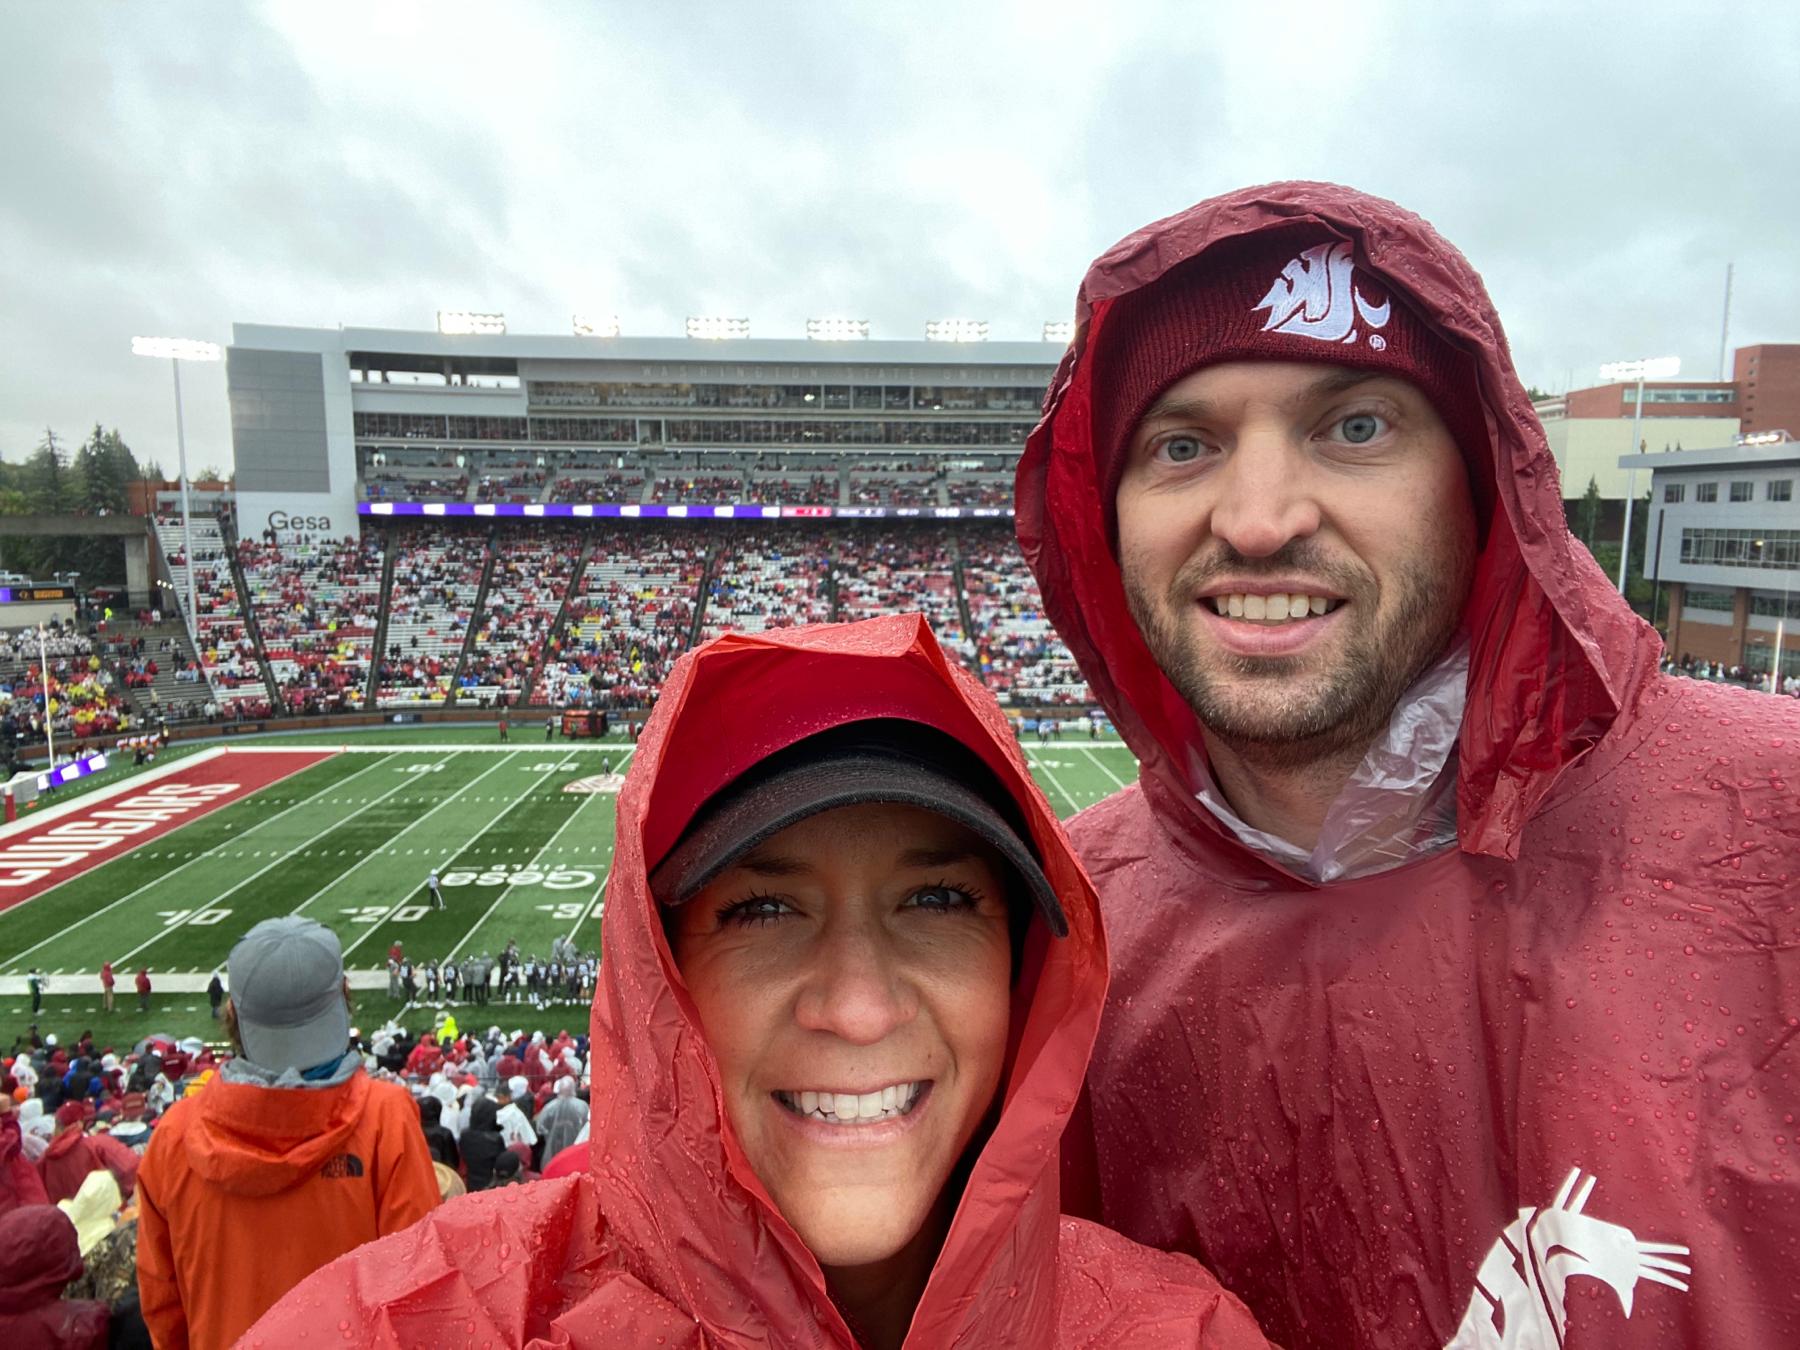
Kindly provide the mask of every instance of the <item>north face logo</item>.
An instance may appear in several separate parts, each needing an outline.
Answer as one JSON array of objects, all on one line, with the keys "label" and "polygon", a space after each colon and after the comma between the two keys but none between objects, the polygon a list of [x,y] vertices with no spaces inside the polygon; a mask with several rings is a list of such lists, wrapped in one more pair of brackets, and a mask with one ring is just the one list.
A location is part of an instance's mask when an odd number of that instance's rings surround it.
[{"label": "north face logo", "polygon": [[320,1175],[325,1178],[361,1178],[364,1174],[364,1164],[362,1159],[352,1154],[344,1153],[331,1158],[323,1165]]},{"label": "north face logo", "polygon": [[1561,1350],[1565,1343],[1567,1281],[1578,1276],[1599,1279],[1614,1292],[1627,1319],[1632,1315],[1638,1281],[1647,1280],[1684,1292],[1688,1290],[1690,1248],[1679,1244],[1640,1242],[1629,1229],[1588,1216],[1583,1211],[1598,1179],[1590,1175],[1577,1193],[1582,1174],[1579,1167],[1570,1173],[1549,1208],[1523,1208],[1485,1256],[1462,1321],[1444,1350]]},{"label": "north face logo", "polygon": [[[1271,311],[1262,329],[1329,342],[1353,343],[1357,340],[1356,321],[1359,314],[1370,329],[1384,328],[1391,314],[1391,303],[1370,304],[1355,287],[1352,248],[1346,241],[1313,245],[1288,262],[1263,299],[1251,308]],[[1377,334],[1370,334],[1369,345],[1376,350],[1385,349],[1386,341]]]}]

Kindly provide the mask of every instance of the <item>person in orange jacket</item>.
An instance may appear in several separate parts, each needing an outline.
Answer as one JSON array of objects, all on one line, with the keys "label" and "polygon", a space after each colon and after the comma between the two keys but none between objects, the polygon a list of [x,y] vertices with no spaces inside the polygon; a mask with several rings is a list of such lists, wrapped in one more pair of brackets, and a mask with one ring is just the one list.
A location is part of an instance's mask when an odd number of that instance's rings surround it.
[{"label": "person in orange jacket", "polygon": [[1058,1141],[1077,1097],[1109,978],[1095,895],[991,696],[944,655],[917,614],[723,639],[684,657],[660,697],[621,795],[589,1061],[596,1084],[586,1173],[459,1197],[407,1232],[361,1248],[313,1275],[249,1330],[246,1344],[286,1345],[313,1331],[337,1345],[582,1345],[934,1350],[944,1346],[1255,1350],[1267,1345],[1247,1313],[1195,1260],[1154,1252],[1058,1211]]},{"label": "person in orange jacket", "polygon": [[[139,1172],[138,1281],[143,1317],[159,1349],[228,1347],[294,1284],[341,1253],[417,1221],[438,1203],[438,1186],[416,1108],[403,1087],[369,1080],[359,1054],[349,1048],[350,1012],[340,944],[334,932],[312,921],[291,916],[259,922],[230,952],[227,1027],[237,1051],[198,1093],[175,1104],[160,1121]],[[254,1259],[224,1259],[254,1243]]]}]

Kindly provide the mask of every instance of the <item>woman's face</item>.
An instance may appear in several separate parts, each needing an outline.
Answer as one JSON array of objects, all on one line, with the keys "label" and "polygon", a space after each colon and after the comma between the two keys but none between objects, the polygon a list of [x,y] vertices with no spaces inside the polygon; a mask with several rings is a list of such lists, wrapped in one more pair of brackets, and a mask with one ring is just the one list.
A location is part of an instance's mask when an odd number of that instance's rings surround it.
[{"label": "woman's face", "polygon": [[997,1093],[1008,1034],[1011,958],[1003,863],[975,834],[937,814],[905,805],[871,804],[826,811],[792,826],[742,857],[680,910],[674,952],[720,1069],[727,1113],[753,1170],[810,1250],[827,1267],[864,1265],[894,1256],[919,1234]]}]

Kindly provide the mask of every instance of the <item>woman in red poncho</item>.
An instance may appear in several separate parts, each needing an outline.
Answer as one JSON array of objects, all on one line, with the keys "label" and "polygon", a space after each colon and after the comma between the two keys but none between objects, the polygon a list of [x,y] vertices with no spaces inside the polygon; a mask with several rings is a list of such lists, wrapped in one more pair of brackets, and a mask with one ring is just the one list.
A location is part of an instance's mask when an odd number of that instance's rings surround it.
[{"label": "woman in red poncho", "polygon": [[682,659],[661,696],[621,795],[601,978],[593,1012],[591,1156],[586,1174],[453,1201],[405,1232],[361,1248],[313,1275],[251,1329],[248,1341],[279,1345],[307,1329],[334,1324],[355,1344],[396,1347],[440,1340],[447,1325],[467,1344],[870,1347],[1263,1346],[1249,1315],[1195,1262],[1149,1251],[1058,1212],[1057,1143],[1077,1096],[1108,981],[1095,897],[990,696],[944,657],[920,618],[898,616],[851,625],[723,637]]}]

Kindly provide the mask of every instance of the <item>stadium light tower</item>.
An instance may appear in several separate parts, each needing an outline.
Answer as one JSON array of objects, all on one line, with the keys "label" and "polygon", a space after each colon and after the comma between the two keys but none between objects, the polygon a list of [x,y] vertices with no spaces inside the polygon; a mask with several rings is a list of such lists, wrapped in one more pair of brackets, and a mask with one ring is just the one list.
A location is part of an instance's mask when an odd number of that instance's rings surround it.
[{"label": "stadium light tower", "polygon": [[990,324],[986,320],[958,319],[953,318],[928,322],[926,326],[926,340],[938,342],[976,342],[987,341]]},{"label": "stadium light tower", "polygon": [[[1600,366],[1600,379],[1610,381],[1636,381],[1636,403],[1630,452],[1634,456],[1639,453],[1644,387],[1646,379],[1671,378],[1680,372],[1680,357],[1661,357],[1611,363]],[[1635,493],[1635,466],[1628,471],[1628,487],[1625,507],[1618,586],[1621,596],[1626,593],[1632,515]]]},{"label": "stadium light tower", "polygon": [[[186,626],[197,652],[194,556],[191,537],[189,482],[186,457],[180,374],[181,364],[183,360],[217,362],[223,357],[219,345],[204,341],[170,338],[133,337],[132,350],[135,355],[170,359],[174,378],[183,543],[183,551],[187,566]],[[155,504],[149,503],[153,518]]]},{"label": "stadium light tower", "polygon": [[1043,323],[1042,340],[1046,342],[1055,342],[1065,346],[1072,340],[1075,326],[1073,320],[1054,320]]},{"label": "stadium light tower", "polygon": [[575,313],[572,317],[573,335],[608,338],[615,338],[621,335],[620,321],[616,315],[600,315],[592,313]]},{"label": "stadium light tower", "polygon": [[750,335],[750,320],[746,317],[740,318],[717,316],[689,316],[686,321],[686,336],[692,339],[717,340],[732,339],[747,339]]},{"label": "stadium light tower", "polygon": [[868,340],[870,331],[870,322],[865,319],[831,318],[808,318],[806,325],[807,337],[812,340],[835,341]]}]

